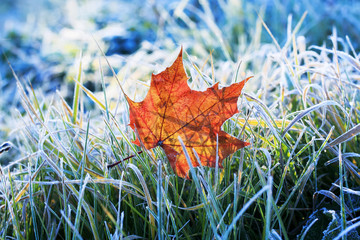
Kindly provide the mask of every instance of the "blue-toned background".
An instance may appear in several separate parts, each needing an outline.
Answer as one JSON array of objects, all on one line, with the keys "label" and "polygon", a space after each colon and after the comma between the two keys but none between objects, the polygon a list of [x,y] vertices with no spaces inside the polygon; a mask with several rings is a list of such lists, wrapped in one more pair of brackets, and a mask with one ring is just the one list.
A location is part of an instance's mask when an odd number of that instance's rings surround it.
[{"label": "blue-toned background", "polygon": [[[259,19],[258,14],[262,17],[280,46],[284,45],[292,31],[306,12],[307,14],[297,34],[305,36],[307,46],[313,45],[331,45],[329,38],[335,31],[340,41],[350,41],[355,50],[359,50],[360,36],[360,27],[358,14],[360,10],[360,1],[312,0],[294,1],[273,1],[257,0],[253,1],[221,0],[145,1],[141,0],[127,1],[103,0],[55,0],[51,1],[39,0],[2,0],[0,6],[0,46],[1,50],[0,71],[0,126],[5,116],[16,109],[21,109],[16,92],[16,82],[5,58],[5,55],[21,81],[32,84],[35,89],[41,88],[43,94],[53,93],[58,89],[70,104],[72,95],[74,74],[72,69],[81,52],[89,57],[96,57],[102,55],[94,41],[96,40],[107,56],[121,56],[125,58],[142,49],[146,52],[162,49],[171,52],[182,44],[189,53],[206,58],[209,51],[214,50],[213,55],[216,60],[237,61],[250,43],[259,44],[274,43]],[[90,62],[83,67],[88,76],[85,83],[88,88],[92,90],[97,87],[94,81],[98,76],[90,76],[98,70],[96,64]],[[0,136],[6,136],[10,130],[2,126]],[[120,66],[113,65],[116,71]],[[251,64],[247,69],[252,69]]]}]

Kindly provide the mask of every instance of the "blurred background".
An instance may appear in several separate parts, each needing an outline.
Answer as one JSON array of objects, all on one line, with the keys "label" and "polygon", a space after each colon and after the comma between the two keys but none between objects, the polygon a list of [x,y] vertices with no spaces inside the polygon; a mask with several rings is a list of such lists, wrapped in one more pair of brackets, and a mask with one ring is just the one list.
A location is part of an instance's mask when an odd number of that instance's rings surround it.
[{"label": "blurred background", "polygon": [[[57,91],[71,105],[73,95],[74,83],[81,54],[84,85],[93,92],[101,92],[101,84],[99,70],[102,60],[98,44],[121,79],[125,79],[123,83],[126,89],[134,88],[133,80],[137,82],[148,82],[153,71],[157,71],[173,60],[178,48],[182,45],[186,51],[202,64],[212,50],[215,67],[220,67],[225,71],[233,69],[233,65],[241,58],[247,57],[256,58],[241,66],[246,73],[255,74],[260,71],[264,58],[268,53],[269,46],[274,47],[274,42],[260,21],[260,15],[281,47],[285,44],[297,24],[302,23],[296,34],[303,36],[302,41],[307,46],[316,45],[323,46],[331,45],[329,38],[335,31],[340,42],[351,41],[356,53],[359,49],[360,29],[358,14],[360,10],[360,1],[332,0],[272,1],[260,0],[249,1],[233,0],[185,0],[173,1],[161,0],[157,1],[79,0],[2,0],[0,6],[0,142],[6,141],[9,135],[17,127],[10,124],[13,114],[22,114],[21,105],[17,93],[16,82],[6,57],[22,83],[29,84],[42,95],[51,95]],[[119,95],[118,88],[112,88],[111,71],[107,68],[105,72],[108,96],[115,98]],[[339,49],[347,48],[348,44],[339,45]],[[141,98],[143,94],[139,92],[135,97]],[[301,20],[306,12],[305,19]]]}]

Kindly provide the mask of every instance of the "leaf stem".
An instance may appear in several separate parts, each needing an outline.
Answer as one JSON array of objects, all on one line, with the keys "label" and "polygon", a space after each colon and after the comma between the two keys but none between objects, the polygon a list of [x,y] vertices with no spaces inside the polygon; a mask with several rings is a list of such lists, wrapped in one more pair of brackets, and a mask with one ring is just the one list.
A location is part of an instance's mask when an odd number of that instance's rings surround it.
[{"label": "leaf stem", "polygon": [[[136,154],[132,154],[134,155],[131,155],[119,161],[112,164],[107,165],[108,168],[111,168],[121,163],[122,162],[127,160],[136,156]],[[140,150],[142,151],[138,151],[137,154],[140,154],[144,151]]]}]

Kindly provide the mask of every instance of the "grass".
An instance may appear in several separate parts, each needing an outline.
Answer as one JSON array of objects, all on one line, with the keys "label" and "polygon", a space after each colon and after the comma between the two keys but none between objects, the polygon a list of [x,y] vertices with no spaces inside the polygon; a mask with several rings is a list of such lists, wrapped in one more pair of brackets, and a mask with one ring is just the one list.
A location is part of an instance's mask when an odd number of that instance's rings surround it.
[{"label": "grass", "polygon": [[[279,43],[271,29],[261,17],[257,17],[252,40],[234,43],[212,20],[210,15],[197,13],[211,31],[196,31],[197,25],[178,7],[176,14],[182,18],[182,24],[164,16],[168,28],[184,38],[185,64],[192,89],[204,89],[215,82],[227,85],[253,75],[239,100],[240,113],[227,121],[222,128],[237,138],[251,142],[251,146],[238,151],[224,161],[224,169],[214,169],[205,167],[191,168],[192,181],[181,179],[174,174],[161,148],[145,151],[130,142],[136,137],[127,124],[129,116],[127,104],[118,83],[131,98],[141,100],[145,95],[149,86],[149,75],[170,65],[177,53],[176,46],[160,39],[157,45],[143,44],[140,49],[125,59],[107,57],[108,65],[99,49],[96,58],[83,52],[69,71],[75,72],[73,80],[74,88],[71,102],[65,101],[61,92],[50,96],[43,93],[41,89],[34,89],[17,76],[18,93],[22,106],[20,112],[14,112],[5,120],[13,127],[12,150],[7,148],[1,153],[2,157],[16,150],[18,158],[0,167],[0,239],[7,239],[130,239],[134,238],[167,239],[310,239],[314,236],[324,239],[360,239],[358,232],[360,201],[359,186],[360,178],[358,166],[359,157],[360,107],[358,94],[360,62],[349,38],[340,38],[334,28],[329,46],[307,46],[305,37],[298,34],[303,19],[293,29],[290,22],[285,40]],[[89,78],[95,78],[99,89],[92,91],[85,87]],[[131,155],[136,156],[108,170],[107,165],[123,159]],[[263,29],[272,39],[272,44],[260,42]],[[96,66],[96,73],[84,71],[86,64]],[[109,66],[116,67],[118,81],[116,81]],[[215,42],[219,43],[212,53],[208,48]],[[167,12],[161,9],[160,15]]]}]

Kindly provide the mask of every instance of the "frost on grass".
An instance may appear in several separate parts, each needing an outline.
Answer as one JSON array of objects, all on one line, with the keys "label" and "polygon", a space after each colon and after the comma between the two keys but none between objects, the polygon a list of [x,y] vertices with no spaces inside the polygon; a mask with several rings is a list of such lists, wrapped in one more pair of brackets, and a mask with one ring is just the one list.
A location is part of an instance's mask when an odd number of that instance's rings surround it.
[{"label": "frost on grass", "polygon": [[[51,238],[92,237],[102,239],[114,236],[156,238],[188,238],[202,236],[206,238],[219,238],[225,236],[255,239],[265,236],[278,236],[291,239],[300,234],[303,223],[305,237],[317,226],[311,211],[327,206],[327,215],[331,217],[324,229],[335,219],[337,224],[333,229],[348,224],[357,213],[357,209],[346,201],[350,213],[336,210],[345,204],[319,195],[313,206],[313,194],[325,189],[341,200],[341,191],[333,185],[346,182],[348,188],[353,189],[359,178],[357,165],[359,148],[358,128],[359,100],[357,92],[360,87],[359,60],[349,40],[336,37],[336,32],[326,46],[306,46],[306,39],[290,31],[285,45],[250,42],[227,55],[230,48],[226,45],[217,49],[220,53],[212,58],[206,46],[185,42],[185,64],[191,78],[188,83],[192,89],[203,89],[215,82],[230,84],[252,75],[256,77],[245,87],[248,94],[239,99],[240,112],[222,126],[223,130],[235,136],[250,139],[252,147],[238,152],[224,160],[224,170],[199,167],[196,171],[192,168],[193,181],[178,179],[165,160],[165,156],[159,148],[136,155],[140,148],[131,143],[136,135],[128,125],[129,117],[126,103],[106,63],[96,58],[99,81],[105,80],[99,91],[91,91],[83,85],[75,90],[74,98],[79,102],[72,105],[65,101],[61,93],[51,96],[44,95],[39,89],[34,91],[23,83],[18,83],[22,112],[3,117],[4,121],[12,130],[9,134],[13,145],[19,157],[0,168],[0,214],[5,217],[0,219],[0,235],[29,238],[34,236]],[[158,49],[149,44],[143,44],[118,71],[117,77],[127,93],[132,92],[135,100],[148,91],[152,64],[158,64],[161,70],[173,57],[174,45]],[[133,154],[137,156],[109,171],[106,166]],[[77,64],[72,71],[86,79],[87,75]],[[209,41],[215,42],[225,36],[209,35]],[[340,159],[338,144],[342,144],[343,153]],[[339,168],[341,158],[343,174],[341,179]],[[180,27],[175,24],[174,29],[180,31]],[[340,234],[343,230],[331,232]]]}]

